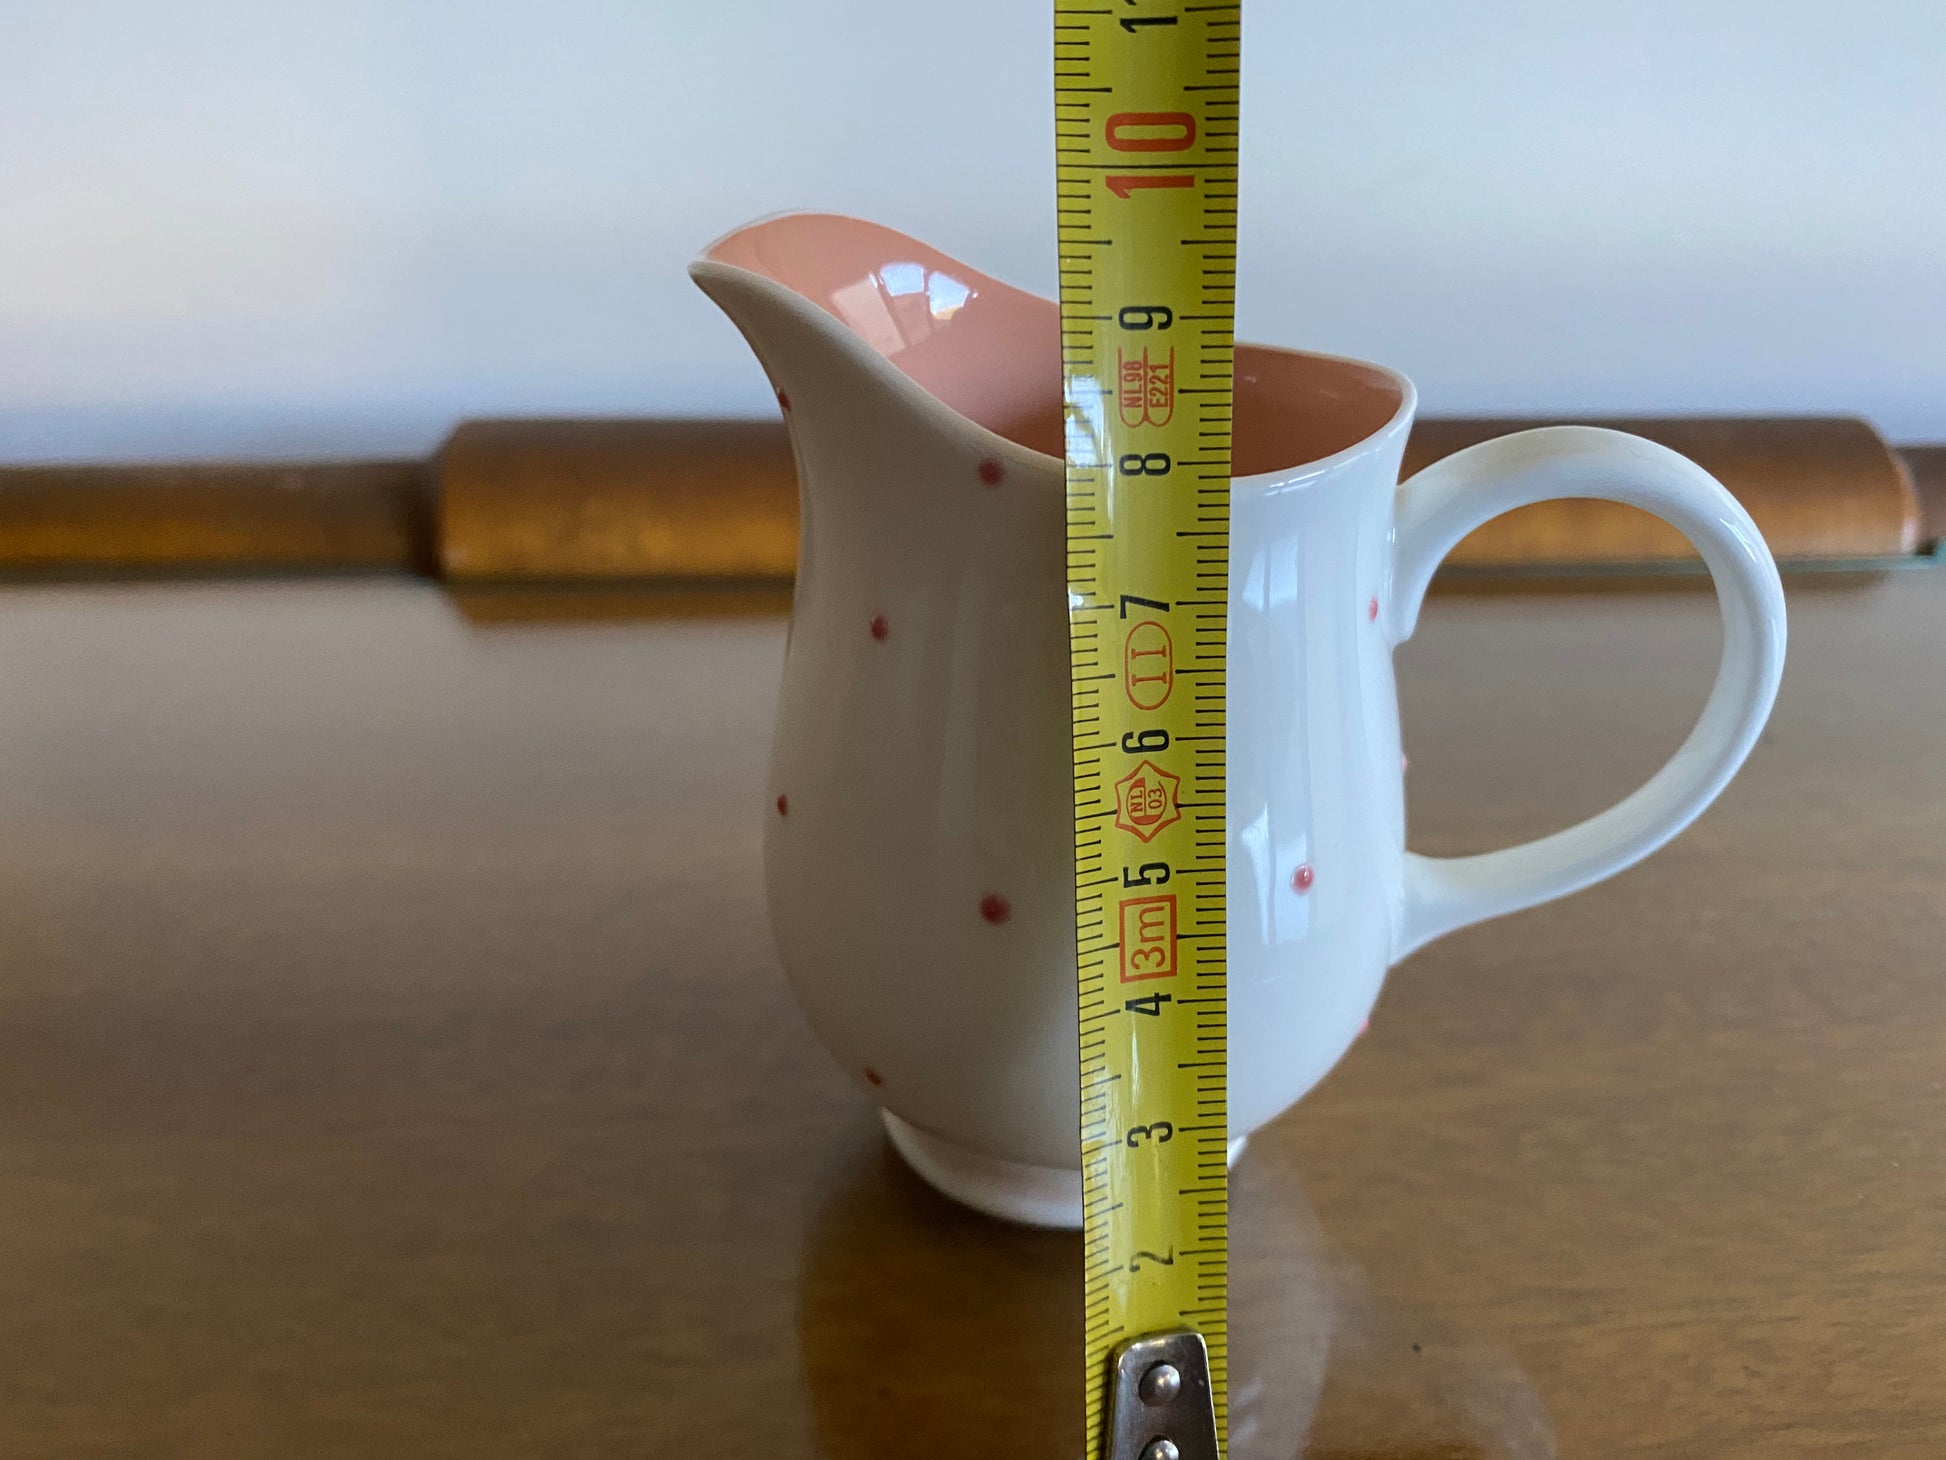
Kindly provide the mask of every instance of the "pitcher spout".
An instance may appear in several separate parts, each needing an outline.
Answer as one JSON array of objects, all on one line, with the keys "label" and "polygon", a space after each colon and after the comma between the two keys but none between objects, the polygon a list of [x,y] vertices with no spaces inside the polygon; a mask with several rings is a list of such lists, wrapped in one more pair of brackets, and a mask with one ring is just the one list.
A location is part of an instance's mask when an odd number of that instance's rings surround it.
[{"label": "pitcher spout", "polygon": [[840,215],[797,212],[762,220],[717,239],[691,266],[691,276],[740,329],[763,365],[791,422],[801,452],[840,420],[849,436],[899,422],[968,441],[997,436],[995,447],[1057,459],[1062,453],[1058,309],[1052,302],[1005,285],[895,230]]}]

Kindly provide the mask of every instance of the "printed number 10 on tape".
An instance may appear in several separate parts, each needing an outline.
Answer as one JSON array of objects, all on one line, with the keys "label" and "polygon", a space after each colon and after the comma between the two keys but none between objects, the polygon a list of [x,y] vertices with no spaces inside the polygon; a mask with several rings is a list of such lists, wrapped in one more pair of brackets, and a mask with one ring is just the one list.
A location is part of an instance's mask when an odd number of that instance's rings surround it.
[{"label": "printed number 10 on tape", "polygon": [[1085,1245],[1087,1456],[1104,1454],[1110,1376],[1118,1347],[1143,1335],[1193,1328],[1206,1343],[1218,1435],[1225,1430],[1227,1202],[1224,806],[1225,633],[1234,295],[1240,6],[1118,0],[1056,7],[1056,113],[1062,338],[1067,444],[1067,543],[1071,641]]}]

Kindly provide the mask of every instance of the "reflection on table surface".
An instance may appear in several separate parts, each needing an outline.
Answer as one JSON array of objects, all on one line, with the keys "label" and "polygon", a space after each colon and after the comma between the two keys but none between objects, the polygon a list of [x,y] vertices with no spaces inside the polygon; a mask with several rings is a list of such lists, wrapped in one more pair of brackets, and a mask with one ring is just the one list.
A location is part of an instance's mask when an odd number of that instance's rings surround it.
[{"label": "reflection on table surface", "polygon": [[[804,1030],[768,946],[758,874],[759,798],[784,625],[761,613],[574,622],[509,610],[469,615],[418,584],[10,588],[0,599],[0,1414],[0,1455],[229,1456],[1071,1454],[1076,1436],[1077,1240],[1004,1228],[946,1205],[888,1156],[870,1111]],[[1237,1171],[1235,1454],[1411,1457],[1674,1454],[1937,1456],[1946,1446],[1946,1100],[1946,574],[1906,573],[1873,588],[1794,598],[1792,662],[1771,732],[1725,800],[1665,854],[1583,897],[1450,938],[1396,971],[1369,1034],[1314,1096],[1255,1139]],[[1661,762],[1700,704],[1717,645],[1709,602],[1679,595],[1438,600],[1402,658],[1414,844],[1447,853],[1528,837],[1609,803]]]},{"label": "reflection on table surface", "polygon": [[[974,1460],[997,1453],[1055,1457],[1079,1455],[1080,1245],[1076,1235],[1008,1227],[958,1208],[909,1173],[872,1124],[840,1147],[803,1249],[798,1332],[820,1454],[834,1460],[887,1460],[922,1453],[937,1460]],[[1387,1303],[1351,1259],[1322,1235],[1289,1153],[1269,1140],[1240,1160],[1232,1181],[1231,1453],[1240,1459],[1321,1456],[1541,1457],[1555,1454],[1546,1408],[1512,1358],[1432,1315]]]}]

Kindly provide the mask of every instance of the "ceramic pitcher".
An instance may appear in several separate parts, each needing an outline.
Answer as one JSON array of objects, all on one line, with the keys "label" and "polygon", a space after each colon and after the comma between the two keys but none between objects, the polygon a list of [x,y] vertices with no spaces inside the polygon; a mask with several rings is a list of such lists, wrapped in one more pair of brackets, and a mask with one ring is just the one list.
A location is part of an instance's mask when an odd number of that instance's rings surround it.
[{"label": "ceramic pitcher", "polygon": [[[1746,511],[1696,465],[1646,440],[1590,427],[1533,430],[1465,450],[1396,485],[1416,397],[1408,380],[1375,364],[1242,344],[1236,349],[1227,744],[1231,1148],[1311,1089],[1358,1036],[1389,966],[1447,931],[1574,892],[1649,855],[1701,813],[1742,763],[1769,713],[1783,664],[1786,613],[1774,564]],[[810,1023],[842,1067],[881,1107],[892,1141],[918,1172],[953,1197],[1014,1221],[1078,1225],[1080,1178],[1062,409],[1057,306],[988,277],[894,231],[847,217],[802,213],[766,219],[714,242],[691,267],[694,279],[739,327],[762,362],[790,427],[803,502],[800,562],[765,809],[768,903],[780,959]],[[1478,524],[1521,504],[1575,495],[1632,503],[1685,532],[1713,573],[1725,629],[1720,671],[1697,725],[1670,761],[1632,796],[1586,822],[1529,844],[1484,855],[1436,859],[1407,852],[1393,648],[1411,634],[1427,582],[1444,554]]]}]

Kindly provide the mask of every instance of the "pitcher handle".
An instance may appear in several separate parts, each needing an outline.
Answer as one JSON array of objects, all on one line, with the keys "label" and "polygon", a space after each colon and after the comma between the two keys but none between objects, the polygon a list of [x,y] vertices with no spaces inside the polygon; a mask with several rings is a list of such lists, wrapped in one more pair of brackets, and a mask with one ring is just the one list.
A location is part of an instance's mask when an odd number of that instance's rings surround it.
[{"label": "pitcher handle", "polygon": [[1477,526],[1513,508],[1555,498],[1599,498],[1643,508],[1677,527],[1701,553],[1714,582],[1723,622],[1723,651],[1713,689],[1691,733],[1669,761],[1635,792],[1607,810],[1560,832],[1503,850],[1455,858],[1406,854],[1404,911],[1395,958],[1403,958],[1448,931],[1570,894],[1631,866],[1675,837],[1714,800],[1744,761],[1768,717],[1782,673],[1786,639],[1785,602],[1775,563],[1749,514],[1720,483],[1695,464],[1665,447],[1620,431],[1574,426],[1533,429],[1471,447],[1431,465],[1400,486],[1397,499],[1393,615],[1399,641],[1410,636],[1431,577],[1444,556]]}]

